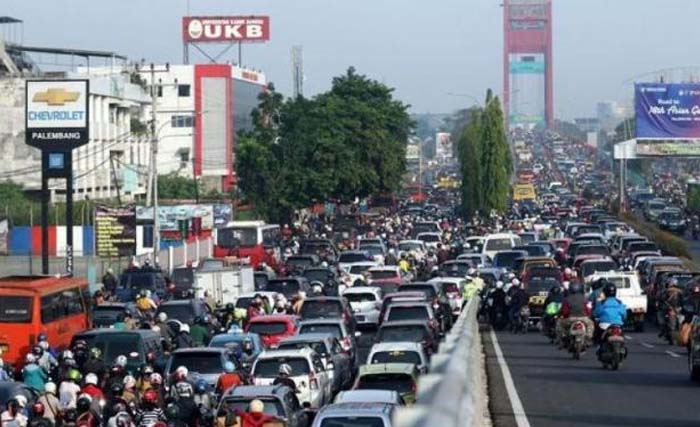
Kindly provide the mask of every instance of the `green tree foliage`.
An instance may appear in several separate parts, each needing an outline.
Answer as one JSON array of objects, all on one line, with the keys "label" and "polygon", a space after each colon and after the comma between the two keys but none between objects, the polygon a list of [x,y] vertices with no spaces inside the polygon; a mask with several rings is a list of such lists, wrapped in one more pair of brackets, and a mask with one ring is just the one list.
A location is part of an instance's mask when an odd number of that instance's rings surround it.
[{"label": "green tree foliage", "polygon": [[460,133],[454,133],[460,135],[457,145],[458,157],[462,179],[461,193],[462,195],[462,209],[466,217],[472,217],[483,205],[482,200],[483,194],[481,190],[481,169],[480,122],[483,111],[475,108],[468,111],[470,121],[465,125]]},{"label": "green tree foliage", "polygon": [[356,198],[398,190],[405,167],[406,144],[412,124],[407,112],[407,106],[393,99],[392,90],[380,83],[358,74],[351,68],[343,75],[334,79],[330,90],[311,99],[298,98],[285,100],[272,88],[260,96],[259,108],[253,114],[254,130],[240,138],[238,143],[237,168],[241,189],[247,200],[253,203],[258,214],[271,221],[288,222],[294,210],[333,198],[349,201]]},{"label": "green tree foliage", "polygon": [[194,199],[196,195],[195,187],[196,183],[193,179],[181,176],[175,173],[169,173],[171,174],[159,175],[158,178],[158,195],[159,199]]}]

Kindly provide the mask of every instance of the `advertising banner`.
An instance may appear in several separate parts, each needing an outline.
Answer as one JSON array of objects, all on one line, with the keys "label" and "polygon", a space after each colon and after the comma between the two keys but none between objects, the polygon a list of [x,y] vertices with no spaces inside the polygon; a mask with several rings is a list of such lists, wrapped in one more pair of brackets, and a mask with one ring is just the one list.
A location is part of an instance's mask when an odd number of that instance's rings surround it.
[{"label": "advertising banner", "polygon": [[[194,218],[201,218],[201,226],[202,230],[210,230],[214,228],[216,216],[216,205],[191,205],[159,206],[159,226],[161,231],[179,231],[179,221],[185,220],[190,221]],[[136,209],[136,218],[139,223],[148,224],[153,223],[153,207],[138,206]]]},{"label": "advertising banner", "polygon": [[637,140],[636,149],[636,157],[700,157],[700,141],[663,141],[641,140]]},{"label": "advertising banner", "polygon": [[78,147],[88,142],[89,106],[88,100],[89,92],[89,84],[87,80],[27,80],[26,85],[26,143],[37,148],[69,149]]},{"label": "advertising banner", "polygon": [[197,17],[183,17],[182,22],[183,41],[188,42],[265,42],[270,40],[270,20],[268,16],[199,16]]},{"label": "advertising banner", "polygon": [[135,255],[136,251],[136,217],[134,207],[118,208],[114,208],[102,206],[97,206],[95,216],[96,240],[96,254],[101,257],[122,257]]},{"label": "advertising banner", "polygon": [[700,84],[691,83],[687,84],[643,83],[635,85],[635,99],[636,135],[637,139],[691,139],[700,138]]}]

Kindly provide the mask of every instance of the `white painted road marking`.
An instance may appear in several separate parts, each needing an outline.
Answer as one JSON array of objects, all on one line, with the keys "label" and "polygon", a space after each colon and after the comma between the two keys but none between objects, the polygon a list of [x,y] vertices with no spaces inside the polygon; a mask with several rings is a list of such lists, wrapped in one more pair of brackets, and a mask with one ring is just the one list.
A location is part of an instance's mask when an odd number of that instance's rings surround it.
[{"label": "white painted road marking", "polygon": [[643,347],[651,349],[651,348],[655,348],[655,346],[651,344],[644,342],[640,342],[640,343]]},{"label": "white painted road marking", "polygon": [[672,357],[675,358],[680,358],[683,356],[678,355],[678,354],[670,350],[667,350],[666,353],[667,354]]},{"label": "white painted road marking", "polygon": [[496,336],[492,328],[490,335],[500,368],[502,372],[505,385],[509,398],[515,419],[518,427],[530,427],[530,424],[516,389],[506,361],[504,357]]}]

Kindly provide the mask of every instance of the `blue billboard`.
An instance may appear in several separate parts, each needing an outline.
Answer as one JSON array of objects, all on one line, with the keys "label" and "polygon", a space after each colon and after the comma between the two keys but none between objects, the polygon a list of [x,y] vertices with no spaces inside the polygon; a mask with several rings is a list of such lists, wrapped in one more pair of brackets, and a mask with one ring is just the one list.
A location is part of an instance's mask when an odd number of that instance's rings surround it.
[{"label": "blue billboard", "polygon": [[635,98],[636,138],[641,139],[700,139],[700,84],[693,83],[681,84],[653,83],[635,84]]}]

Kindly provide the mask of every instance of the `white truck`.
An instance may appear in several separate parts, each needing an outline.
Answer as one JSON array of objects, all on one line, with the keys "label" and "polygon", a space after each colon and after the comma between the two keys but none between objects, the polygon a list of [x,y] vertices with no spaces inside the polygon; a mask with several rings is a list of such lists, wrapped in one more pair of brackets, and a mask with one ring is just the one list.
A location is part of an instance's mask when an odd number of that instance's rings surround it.
[{"label": "white truck", "polygon": [[636,332],[642,332],[644,328],[644,320],[646,315],[648,303],[647,297],[642,288],[635,272],[609,271],[610,272],[594,273],[588,277],[586,283],[591,284],[600,279],[605,279],[614,284],[617,288],[617,298],[624,303],[627,308],[627,323],[633,325]]},{"label": "white truck", "polygon": [[195,271],[194,288],[196,298],[203,298],[205,293],[212,296],[215,301],[224,305],[228,303],[234,303],[239,296],[248,293],[254,292],[255,288],[253,267],[247,265],[222,265],[215,268],[209,267]]}]

